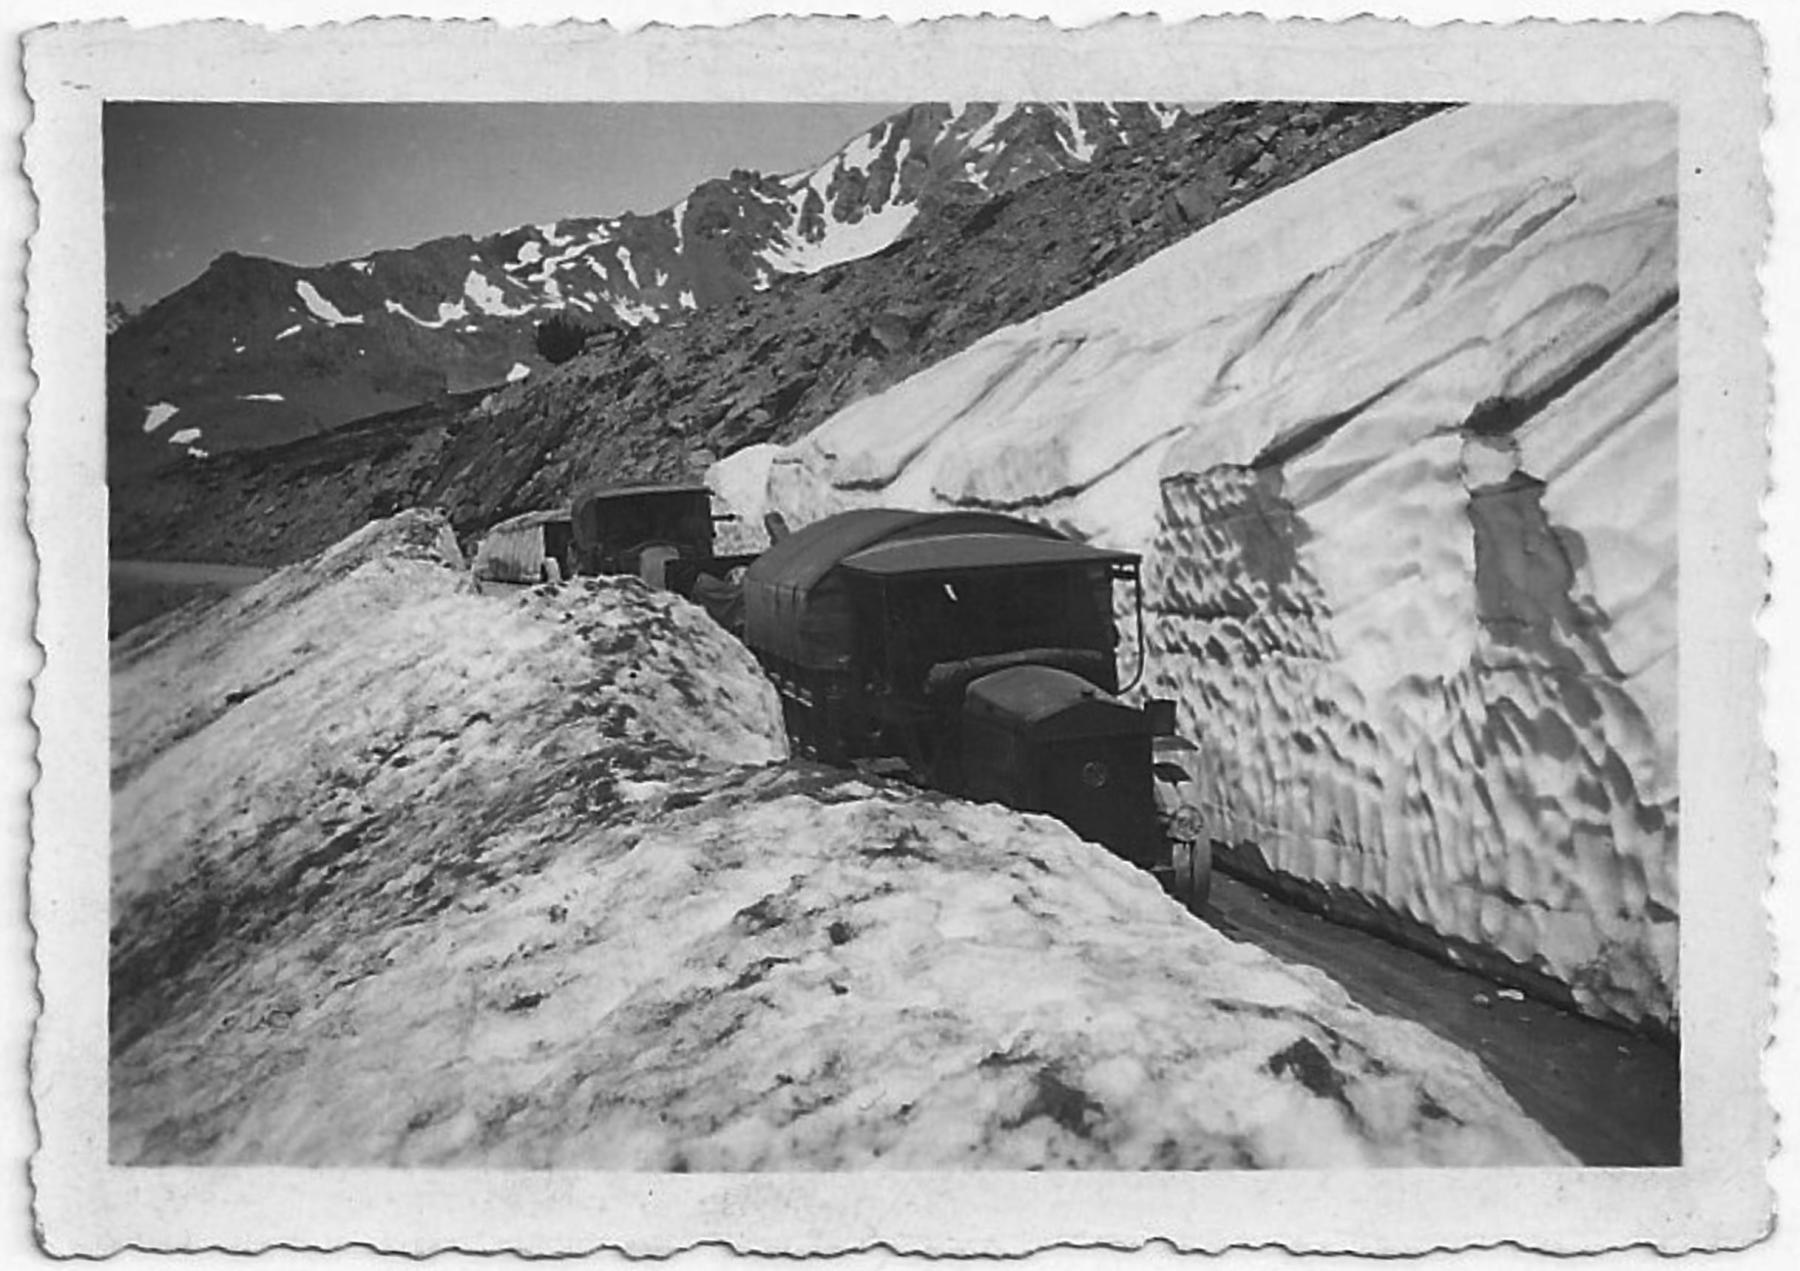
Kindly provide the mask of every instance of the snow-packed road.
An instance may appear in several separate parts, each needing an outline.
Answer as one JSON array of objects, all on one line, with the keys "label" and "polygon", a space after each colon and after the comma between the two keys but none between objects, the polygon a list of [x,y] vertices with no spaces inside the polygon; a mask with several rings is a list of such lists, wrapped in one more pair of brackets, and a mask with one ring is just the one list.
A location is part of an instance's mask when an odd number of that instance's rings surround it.
[{"label": "snow-packed road", "polygon": [[1682,1162],[1681,1064],[1678,1045],[1588,1019],[1360,929],[1284,902],[1235,877],[1216,873],[1204,919],[1234,939],[1249,942],[1286,962],[1317,967],[1333,977],[1361,1006],[1417,1022],[1476,1056],[1526,1111],[1587,1165],[1610,1167],[1676,1166]]},{"label": "snow-packed road", "polygon": [[527,1165],[702,1170],[1081,1166],[1158,1169],[1573,1163],[1469,1055],[1420,1027],[1363,1009],[1321,972],[1284,963],[1190,918],[1145,875],[1048,820],[786,762],[773,693],[744,651],[686,602],[616,579],[504,597],[478,595],[433,518],[408,512],[226,600],[191,624],[153,623],[115,650],[111,1158],[120,1163]]}]

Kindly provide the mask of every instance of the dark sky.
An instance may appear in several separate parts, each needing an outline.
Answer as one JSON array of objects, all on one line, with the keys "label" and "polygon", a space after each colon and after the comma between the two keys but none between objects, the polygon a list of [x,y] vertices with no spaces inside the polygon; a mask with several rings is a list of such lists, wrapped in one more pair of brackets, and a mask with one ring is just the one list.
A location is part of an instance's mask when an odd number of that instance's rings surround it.
[{"label": "dark sky", "polygon": [[651,212],[670,206],[701,181],[743,166],[772,174],[810,167],[899,106],[892,104],[613,103],[607,104],[288,104],[131,102],[106,104],[103,122],[108,297],[138,309],[187,283],[225,249],[312,265],[455,233],[484,234],[565,216],[607,216],[626,211]]}]

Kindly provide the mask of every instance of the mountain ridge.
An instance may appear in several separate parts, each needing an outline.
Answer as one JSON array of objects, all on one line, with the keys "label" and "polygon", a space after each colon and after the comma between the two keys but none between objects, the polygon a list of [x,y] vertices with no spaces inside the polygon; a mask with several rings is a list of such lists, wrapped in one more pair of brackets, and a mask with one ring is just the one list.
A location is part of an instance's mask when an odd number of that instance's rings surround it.
[{"label": "mountain ridge", "polygon": [[880,253],[809,275],[794,275],[673,324],[623,328],[603,335],[572,361],[462,404],[435,399],[378,428],[360,423],[267,451],[221,455],[114,482],[112,541],[115,554],[280,565],[322,548],[372,517],[406,506],[442,506],[463,534],[474,533],[516,511],[556,505],[589,480],[690,479],[714,460],[750,444],[795,438],[851,402],[884,389],[999,328],[1054,308],[1250,202],[1446,106],[1432,103],[1233,103],[1182,119],[1150,142],[1105,153],[1079,171],[1038,180],[979,204],[948,202],[925,209],[908,234]]},{"label": "mountain ridge", "polygon": [[919,103],[885,118],[813,167],[771,177],[745,168],[702,182],[674,204],[650,213],[568,217],[484,234],[458,234],[309,267],[235,251],[220,253],[194,281],[117,325],[108,349],[109,421],[115,471],[285,441],[342,423],[544,369],[533,342],[537,324],[557,316],[597,331],[663,323],[764,290],[785,276],[809,274],[888,248],[922,214],[944,205],[983,200],[1153,136],[1186,116],[1185,108],[1144,103],[974,103]]}]

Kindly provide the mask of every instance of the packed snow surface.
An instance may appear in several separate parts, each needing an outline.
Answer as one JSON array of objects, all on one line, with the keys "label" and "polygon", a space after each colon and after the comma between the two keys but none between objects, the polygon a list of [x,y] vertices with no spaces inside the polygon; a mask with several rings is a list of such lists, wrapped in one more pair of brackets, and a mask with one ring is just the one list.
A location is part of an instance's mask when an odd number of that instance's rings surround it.
[{"label": "packed snow surface", "polygon": [[1464,107],[1410,127],[1260,200],[1064,307],[995,334],[883,394],[855,403],[782,455],[726,460],[751,472],[720,477],[751,526],[772,506],[797,525],[844,506],[986,507],[1031,515],[1147,556],[1151,688],[1179,698],[1184,729],[1198,742],[1214,835],[1246,861],[1364,903],[1386,922],[1435,933],[1457,952],[1550,974],[1595,1013],[1672,1023],[1676,982],[1676,127],[1664,107]]},{"label": "packed snow surface", "polygon": [[167,616],[114,645],[111,1158],[115,1163],[558,1166],[685,1170],[1099,1166],[1147,1168],[1572,1163],[1468,1055],[1417,1026],[1367,1013],[1327,978],[1226,939],[1166,899],[1150,878],[1048,820],[786,762],[773,691],[741,648],[692,605],[625,579],[480,595],[436,516],[406,512],[202,612]]}]

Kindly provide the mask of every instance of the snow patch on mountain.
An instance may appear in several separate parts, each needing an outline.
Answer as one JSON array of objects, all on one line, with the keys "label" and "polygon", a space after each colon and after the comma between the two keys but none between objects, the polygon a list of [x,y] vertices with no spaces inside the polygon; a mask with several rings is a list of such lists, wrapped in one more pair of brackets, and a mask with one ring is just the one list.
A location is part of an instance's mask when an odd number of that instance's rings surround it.
[{"label": "snow patch on mountain", "polygon": [[1020,103],[1003,101],[992,104],[990,110],[969,136],[965,144],[969,150],[979,151],[991,140],[997,128],[1017,111]]},{"label": "snow patch on mountain", "polygon": [[661,312],[659,308],[653,305],[634,302],[622,297],[611,300],[610,305],[615,315],[623,322],[634,327],[646,322],[654,322],[660,320]]},{"label": "snow patch on mountain", "polygon": [[303,279],[295,281],[295,291],[306,307],[313,316],[331,325],[355,325],[364,323],[363,315],[346,315],[322,295],[311,282]]},{"label": "snow patch on mountain", "polygon": [[142,425],[143,433],[150,434],[156,431],[178,412],[179,408],[167,402],[159,402],[150,406],[146,411]]},{"label": "snow patch on mountain", "polygon": [[174,431],[167,439],[170,444],[185,446],[198,440],[202,434],[202,430],[198,428],[186,428]]},{"label": "snow patch on mountain", "polygon": [[779,704],[747,652],[693,606],[627,578],[485,596],[470,581],[441,517],[406,512],[196,614],[161,618],[114,645],[110,1159],[120,1164],[557,1167],[668,1170],[1089,1167],[1154,1169],[1573,1164],[1470,1056],[1416,1025],[1371,1014],[1325,976],[1228,940],[1169,901],[1149,877],[1049,820],[803,765],[783,765]]},{"label": "snow patch on mountain", "polygon": [[389,299],[384,301],[384,306],[387,311],[403,317],[421,327],[432,329],[441,328],[452,322],[465,320],[469,316],[466,302],[461,300],[454,302],[440,302],[435,319],[424,319],[413,313],[401,303]]},{"label": "snow patch on mountain", "polygon": [[531,368],[523,363],[515,362],[506,375],[506,381],[510,383],[526,379],[531,373]]},{"label": "snow patch on mountain", "polygon": [[839,222],[834,230],[816,242],[788,242],[773,246],[763,257],[778,273],[812,273],[875,253],[897,241],[917,215],[917,207],[899,203],[890,203],[880,211],[867,213],[854,222]]},{"label": "snow patch on mountain", "polygon": [[1677,959],[1675,126],[1663,107],[1464,107],[1394,134],[1219,221],[1102,287],[847,408],[770,464],[762,454],[724,464],[769,465],[761,501],[748,480],[722,478],[752,525],[772,506],[796,524],[857,504],[993,508],[1041,517],[1108,545],[1146,551],[1151,686],[1181,700],[1183,727],[1197,740],[1213,834],[1246,868],[1272,871],[1468,954],[1555,977],[1592,1013],[1672,1023]]},{"label": "snow patch on mountain", "polygon": [[479,270],[471,269],[464,278],[463,293],[481,312],[493,316],[515,316],[530,312],[530,305],[517,307],[506,304],[504,291]]},{"label": "snow patch on mountain", "polygon": [[285,400],[284,395],[279,393],[252,393],[240,395],[239,400],[248,401],[259,401],[280,402]]}]

